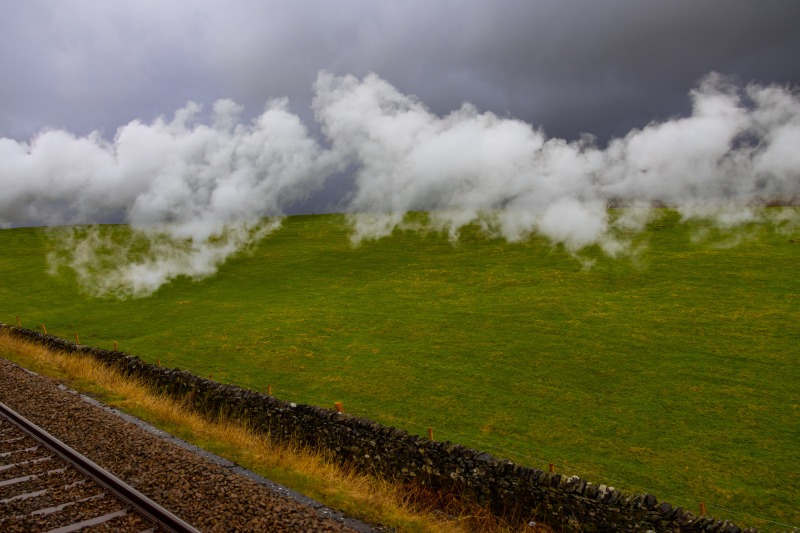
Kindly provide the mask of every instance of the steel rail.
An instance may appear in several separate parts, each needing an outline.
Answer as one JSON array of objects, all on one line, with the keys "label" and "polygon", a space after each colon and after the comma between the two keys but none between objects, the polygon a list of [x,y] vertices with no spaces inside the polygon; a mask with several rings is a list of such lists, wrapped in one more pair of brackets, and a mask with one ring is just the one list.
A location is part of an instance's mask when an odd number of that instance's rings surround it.
[{"label": "steel rail", "polygon": [[4,404],[0,401],[0,413],[25,432],[33,437],[77,469],[114,494],[121,500],[130,505],[139,513],[166,531],[173,533],[200,533],[198,530],[92,461],[31,422]]}]

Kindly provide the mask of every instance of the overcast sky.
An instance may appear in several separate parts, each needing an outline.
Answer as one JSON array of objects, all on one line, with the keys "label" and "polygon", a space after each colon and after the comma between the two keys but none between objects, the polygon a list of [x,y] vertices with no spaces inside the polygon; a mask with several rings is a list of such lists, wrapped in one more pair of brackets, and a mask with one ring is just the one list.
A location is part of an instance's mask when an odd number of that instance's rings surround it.
[{"label": "overcast sky", "polygon": [[800,30],[800,1],[686,0],[654,1],[632,0],[411,0],[395,1],[361,0],[217,1],[165,2],[161,0],[67,1],[1,0],[0,35],[0,136],[24,140],[44,128],[62,128],[83,136],[96,129],[112,139],[117,128],[137,118],[149,122],[160,115],[170,116],[189,100],[209,106],[218,98],[229,98],[244,106],[246,118],[260,114],[269,98],[288,96],[291,110],[314,128],[311,109],[312,86],[320,70],[360,77],[373,72],[405,94],[414,95],[435,114],[446,114],[468,101],[479,109],[525,120],[552,136],[574,139],[582,132],[592,133],[602,141],[625,135],[631,128],[689,113],[691,104],[686,94],[712,70],[746,83],[800,84]]}]

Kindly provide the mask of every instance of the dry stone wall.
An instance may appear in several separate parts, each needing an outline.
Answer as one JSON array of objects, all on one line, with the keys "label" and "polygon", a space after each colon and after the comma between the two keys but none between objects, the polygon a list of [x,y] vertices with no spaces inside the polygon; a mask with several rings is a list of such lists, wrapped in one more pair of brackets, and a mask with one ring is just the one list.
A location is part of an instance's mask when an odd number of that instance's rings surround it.
[{"label": "dry stone wall", "polygon": [[754,533],[755,529],[742,529],[729,521],[696,515],[647,494],[629,494],[602,484],[593,484],[575,476],[569,477],[519,465],[451,442],[432,441],[409,434],[405,431],[315,406],[290,403],[265,394],[201,378],[185,371],[149,364],[132,355],[74,344],[55,337],[29,330],[1,325],[15,335],[56,350],[88,355],[148,384],[158,392],[180,399],[188,399],[196,410],[214,418],[223,414],[232,418],[247,421],[250,426],[277,439],[296,442],[329,452],[338,462],[400,482],[422,484],[431,488],[468,496],[488,507],[496,514],[517,522],[543,522],[561,531],[697,532]]}]

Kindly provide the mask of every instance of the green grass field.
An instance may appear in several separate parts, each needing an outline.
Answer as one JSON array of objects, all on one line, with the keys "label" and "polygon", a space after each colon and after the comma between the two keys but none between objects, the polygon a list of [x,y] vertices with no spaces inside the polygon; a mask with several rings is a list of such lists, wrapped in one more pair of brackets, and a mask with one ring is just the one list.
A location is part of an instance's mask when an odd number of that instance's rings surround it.
[{"label": "green grass field", "polygon": [[342,400],[346,411],[423,435],[431,425],[438,440],[451,440],[538,468],[554,462],[559,471],[638,492],[645,491],[694,511],[702,499],[711,514],[769,530],[782,527],[752,517],[800,527],[800,233],[778,233],[769,225],[751,225],[729,235],[699,223],[681,223],[676,213],[666,211],[634,240],[641,251],[633,258],[610,259],[591,249],[582,254],[597,261],[589,270],[561,248],[535,237],[525,243],[508,243],[468,229],[456,245],[440,234],[396,231],[393,236],[352,248],[343,216],[293,216],[252,250],[225,263],[217,275],[198,282],[180,278],[146,299],[121,301],[92,298],[79,293],[74,276],[63,269],[58,277],[48,275],[46,256],[57,233],[31,228],[0,231],[0,321],[36,329],[44,321],[48,332],[70,340],[77,331],[82,343],[110,348],[113,342],[144,359],[259,390],[272,386],[276,397],[330,407]]}]

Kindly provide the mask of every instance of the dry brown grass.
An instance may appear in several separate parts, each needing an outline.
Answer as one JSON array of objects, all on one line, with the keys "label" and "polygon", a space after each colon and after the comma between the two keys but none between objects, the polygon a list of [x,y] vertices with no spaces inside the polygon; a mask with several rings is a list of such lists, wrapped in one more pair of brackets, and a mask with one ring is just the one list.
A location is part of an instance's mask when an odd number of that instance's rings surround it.
[{"label": "dry brown grass", "polygon": [[[65,380],[75,389],[99,396],[107,403],[144,419],[193,443],[245,466],[277,482],[287,485],[351,516],[373,523],[379,523],[405,531],[447,532],[472,531],[483,533],[515,531],[512,527],[493,516],[484,508],[451,494],[434,492],[415,485],[400,485],[352,471],[335,464],[319,451],[278,442],[231,421],[211,421],[191,410],[183,403],[153,393],[140,382],[126,377],[88,356],[53,351],[13,336],[3,328],[0,332],[0,355],[38,373]],[[551,530],[539,525],[525,528],[527,532]]]}]

